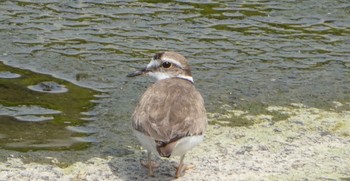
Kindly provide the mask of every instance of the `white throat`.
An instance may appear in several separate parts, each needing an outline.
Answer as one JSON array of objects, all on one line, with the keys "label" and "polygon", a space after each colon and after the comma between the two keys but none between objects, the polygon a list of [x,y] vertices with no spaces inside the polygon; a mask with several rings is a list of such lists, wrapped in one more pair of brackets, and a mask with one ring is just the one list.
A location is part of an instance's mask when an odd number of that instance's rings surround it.
[{"label": "white throat", "polygon": [[169,74],[161,72],[150,72],[147,74],[157,79],[157,80],[168,79],[166,78],[171,78],[171,76]]}]

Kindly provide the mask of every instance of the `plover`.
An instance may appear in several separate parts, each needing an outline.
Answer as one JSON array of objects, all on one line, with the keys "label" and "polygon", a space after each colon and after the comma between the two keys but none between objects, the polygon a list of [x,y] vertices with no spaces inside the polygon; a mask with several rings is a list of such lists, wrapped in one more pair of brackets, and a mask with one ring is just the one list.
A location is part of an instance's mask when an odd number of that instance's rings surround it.
[{"label": "plover", "polygon": [[165,157],[180,156],[180,163],[176,170],[175,177],[183,176],[185,171],[193,166],[183,164],[185,153],[203,141],[205,131],[207,124],[207,117],[203,99],[200,93],[196,90],[190,68],[185,57],[178,53],[174,52],[163,52],[156,54],[145,68],[129,74],[128,77],[132,77],[145,74],[155,77],[158,80],[146,90],[140,99],[132,117],[132,124],[134,133],[143,147],[147,150],[148,156],[148,161],[141,161],[142,165],[148,168],[148,172],[150,176],[154,176],[153,168],[159,166],[151,160],[151,153],[161,157]]}]

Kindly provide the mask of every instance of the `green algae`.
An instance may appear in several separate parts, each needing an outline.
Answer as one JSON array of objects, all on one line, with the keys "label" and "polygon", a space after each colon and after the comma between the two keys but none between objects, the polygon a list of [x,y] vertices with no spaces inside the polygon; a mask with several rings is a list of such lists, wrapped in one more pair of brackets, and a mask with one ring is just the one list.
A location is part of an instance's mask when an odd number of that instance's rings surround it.
[{"label": "green algae", "polygon": [[[334,109],[327,110],[311,107],[298,103],[292,103],[287,106],[266,106],[257,104],[253,104],[250,108],[240,109],[226,105],[221,106],[215,113],[208,113],[208,117],[211,125],[218,125],[228,127],[247,127],[266,122],[271,125],[275,124],[281,121],[290,121],[296,124],[304,125],[304,129],[308,131],[318,131],[321,135],[334,134],[343,137],[350,137],[350,127],[348,105],[350,104],[335,104]],[[314,122],[309,121],[314,119]]]},{"label": "green algae", "polygon": [[210,124],[216,124],[222,126],[234,127],[241,126],[249,126],[266,121],[276,122],[281,121],[286,119],[290,116],[282,112],[276,111],[272,111],[268,110],[266,105],[260,104],[249,104],[242,106],[238,109],[232,107],[228,105],[224,105],[214,113],[209,113],[208,116],[210,120]]},{"label": "green algae", "polygon": [[[0,132],[3,136],[0,140],[0,148],[23,151],[36,150],[51,150],[74,149],[79,149],[86,148],[89,143],[82,141],[76,141],[83,136],[87,136],[87,134],[74,132],[67,130],[67,126],[76,126],[85,124],[81,119],[83,117],[82,112],[88,112],[96,104],[91,101],[98,92],[87,88],[80,87],[69,82],[47,75],[8,66],[0,62],[0,72],[9,72],[21,75],[19,78],[0,78]],[[52,118],[51,120],[41,121],[20,121],[16,116],[4,114],[4,109],[13,110],[20,108],[25,110],[29,110],[33,106],[55,111],[59,113],[46,114],[40,112],[32,112],[28,115],[40,117],[47,116]],[[69,90],[64,93],[49,93],[30,90],[28,86],[37,84],[46,81],[50,81],[64,86]]]}]

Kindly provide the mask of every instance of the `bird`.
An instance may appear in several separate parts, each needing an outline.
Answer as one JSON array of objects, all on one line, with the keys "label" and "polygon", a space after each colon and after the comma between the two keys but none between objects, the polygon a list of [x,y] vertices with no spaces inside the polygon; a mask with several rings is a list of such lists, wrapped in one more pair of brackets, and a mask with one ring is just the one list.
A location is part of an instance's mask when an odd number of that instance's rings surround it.
[{"label": "bird", "polygon": [[141,75],[148,75],[157,79],[155,83],[149,86],[140,99],[132,116],[132,125],[133,131],[143,148],[147,149],[147,161],[141,161],[141,165],[148,168],[148,176],[154,176],[154,169],[160,166],[151,160],[152,153],[159,157],[169,158],[175,156],[180,156],[180,160],[179,164],[176,168],[175,176],[176,178],[184,176],[186,170],[193,168],[195,165],[188,165],[184,164],[184,158],[186,153],[204,140],[204,135],[208,122],[203,98],[197,89],[195,88],[190,66],[186,58],[182,55],[176,52],[166,51],[155,54],[145,68],[133,72],[127,75],[127,77],[133,77]]}]

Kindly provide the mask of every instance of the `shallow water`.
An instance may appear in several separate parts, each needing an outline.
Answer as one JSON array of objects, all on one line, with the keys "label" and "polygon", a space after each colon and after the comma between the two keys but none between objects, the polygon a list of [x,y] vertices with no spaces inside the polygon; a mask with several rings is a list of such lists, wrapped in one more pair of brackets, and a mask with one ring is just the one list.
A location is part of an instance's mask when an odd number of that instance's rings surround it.
[{"label": "shallow water", "polygon": [[[76,86],[66,81],[54,78],[52,76],[40,74],[29,71],[11,67],[5,65],[0,62],[0,79],[0,148],[24,151],[45,149],[50,150],[79,149],[87,147],[89,143],[95,142],[93,139],[88,138],[92,133],[87,126],[80,126],[87,122],[83,119],[92,119],[94,115],[81,114],[85,111],[89,111],[95,104],[90,101],[97,98],[93,96],[99,92]],[[42,84],[46,86],[38,86]]]},{"label": "shallow water", "polygon": [[137,68],[143,67],[155,52],[167,50],[177,51],[183,54],[190,60],[196,85],[205,98],[208,111],[213,112],[225,111],[221,107],[226,104],[241,110],[246,110],[254,114],[259,114],[269,105],[287,105],[291,103],[300,103],[329,110],[335,101],[342,103],[350,101],[350,13],[350,3],[346,0],[311,0],[305,1],[289,0],[274,2],[264,0],[234,1],[91,1],[52,1],[0,1],[0,59],[10,65],[49,74],[85,87],[107,91],[110,98],[103,99],[94,109],[99,122],[93,121],[92,126],[100,128],[99,137],[103,140],[114,138],[121,146],[127,142],[129,117],[139,96],[152,80],[146,78],[130,79],[125,76]]}]

